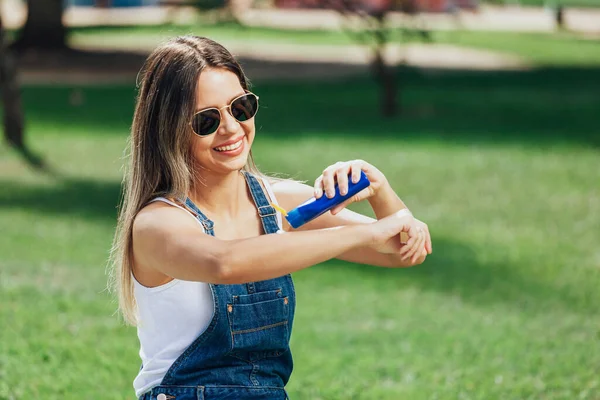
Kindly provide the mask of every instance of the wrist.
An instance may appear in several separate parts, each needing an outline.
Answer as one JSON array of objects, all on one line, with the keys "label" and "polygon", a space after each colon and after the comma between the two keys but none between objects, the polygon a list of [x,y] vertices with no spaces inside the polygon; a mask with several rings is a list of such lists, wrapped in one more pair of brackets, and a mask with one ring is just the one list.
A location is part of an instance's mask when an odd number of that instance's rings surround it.
[{"label": "wrist", "polygon": [[389,184],[385,184],[373,197],[369,198],[369,202],[378,219],[380,219],[392,214],[402,209],[407,208],[403,201],[398,196]]},{"label": "wrist", "polygon": [[389,202],[390,200],[398,197],[391,186],[387,181],[386,183],[381,186],[373,196],[368,199],[370,203]]},{"label": "wrist", "polygon": [[360,224],[348,226],[351,231],[350,235],[351,235],[356,246],[371,246],[377,242],[377,236],[376,231],[372,223],[365,224]]}]

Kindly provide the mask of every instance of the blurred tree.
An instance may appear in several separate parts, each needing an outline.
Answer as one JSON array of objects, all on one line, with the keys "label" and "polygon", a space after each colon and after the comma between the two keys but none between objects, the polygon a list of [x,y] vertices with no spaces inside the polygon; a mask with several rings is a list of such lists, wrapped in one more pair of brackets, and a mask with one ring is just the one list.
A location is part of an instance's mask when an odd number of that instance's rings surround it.
[{"label": "blurred tree", "polygon": [[369,46],[373,54],[372,65],[372,71],[381,88],[381,111],[384,116],[389,117],[401,112],[401,108],[397,98],[400,90],[395,70],[386,65],[384,57],[384,51],[394,30],[401,31],[405,34],[416,34],[422,38],[430,40],[429,32],[422,29],[402,29],[389,27],[387,23],[388,14],[392,11],[397,11],[413,15],[417,13],[416,1],[411,0],[325,0],[320,4],[325,8],[331,8],[336,10],[342,15],[344,23],[344,30],[358,43]]},{"label": "blurred tree", "polygon": [[199,9],[205,11],[207,10],[220,9],[225,7],[227,2],[226,0],[192,0],[192,3]]},{"label": "blurred tree", "polygon": [[28,9],[26,22],[17,39],[11,46],[18,50],[31,49],[62,49],[67,47],[66,38],[66,29],[62,21],[63,9],[63,0],[27,0]]},{"label": "blurred tree", "polygon": [[202,13],[212,12],[213,22],[233,22],[241,24],[239,16],[244,10],[251,6],[252,0],[188,0]]},{"label": "blurred tree", "polygon": [[4,112],[3,119],[4,137],[9,146],[14,148],[32,165],[38,167],[42,166],[41,159],[31,153],[25,144],[24,137],[24,121],[20,91],[17,83],[15,59],[6,45],[5,36],[2,20],[2,16],[0,14],[0,89]]}]

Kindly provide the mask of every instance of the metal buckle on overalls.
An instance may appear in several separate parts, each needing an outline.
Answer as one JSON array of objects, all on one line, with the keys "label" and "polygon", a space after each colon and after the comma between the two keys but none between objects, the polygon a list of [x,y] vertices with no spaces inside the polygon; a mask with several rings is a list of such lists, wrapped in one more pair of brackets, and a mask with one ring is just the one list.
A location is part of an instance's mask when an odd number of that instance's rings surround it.
[{"label": "metal buckle on overalls", "polygon": [[211,220],[202,219],[201,222],[205,229],[207,230],[211,230],[213,228],[214,224]]},{"label": "metal buckle on overalls", "polygon": [[[268,206],[264,206],[258,207],[259,214],[261,217],[265,217],[269,216],[276,215],[276,211],[275,208],[269,205]],[[266,210],[263,209],[268,209]]]},{"label": "metal buckle on overalls", "polygon": [[167,395],[163,393],[161,393],[157,395],[157,400],[171,400],[176,398],[175,396]]}]

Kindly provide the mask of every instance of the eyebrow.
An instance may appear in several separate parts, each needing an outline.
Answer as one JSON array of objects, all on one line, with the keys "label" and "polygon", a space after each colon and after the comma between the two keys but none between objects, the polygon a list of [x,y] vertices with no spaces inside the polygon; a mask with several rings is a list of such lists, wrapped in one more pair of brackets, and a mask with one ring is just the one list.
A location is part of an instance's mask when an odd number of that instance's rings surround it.
[{"label": "eyebrow", "polygon": [[[215,108],[217,109],[220,107],[214,106],[206,106],[208,107],[203,107],[195,110],[194,113],[197,113],[203,110]],[[244,92],[234,96],[227,102],[227,105],[231,104],[231,102],[235,99],[240,97],[247,93],[246,92],[245,90]]]}]

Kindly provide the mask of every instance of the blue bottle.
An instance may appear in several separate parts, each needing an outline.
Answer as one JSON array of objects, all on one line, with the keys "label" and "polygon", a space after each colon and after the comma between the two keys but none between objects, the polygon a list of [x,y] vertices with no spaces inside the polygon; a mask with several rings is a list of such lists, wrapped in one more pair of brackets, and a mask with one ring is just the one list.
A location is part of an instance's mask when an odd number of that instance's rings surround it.
[{"label": "blue bottle", "polygon": [[348,190],[347,194],[342,196],[339,192],[338,185],[335,186],[335,197],[329,198],[324,194],[318,199],[313,197],[287,213],[286,219],[292,227],[296,229],[323,214],[369,186],[370,182],[365,174],[362,170],[358,183],[352,183],[350,174],[348,180]]}]

